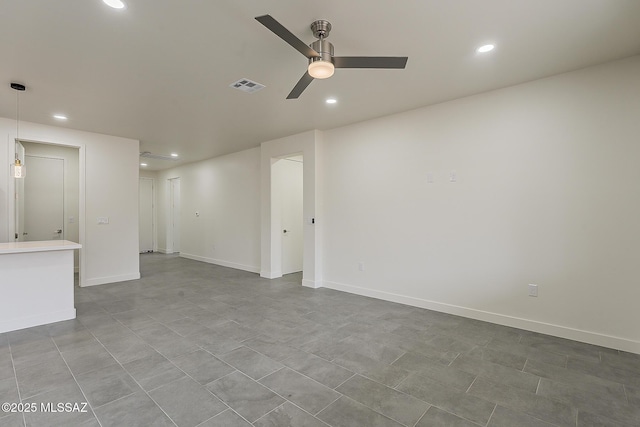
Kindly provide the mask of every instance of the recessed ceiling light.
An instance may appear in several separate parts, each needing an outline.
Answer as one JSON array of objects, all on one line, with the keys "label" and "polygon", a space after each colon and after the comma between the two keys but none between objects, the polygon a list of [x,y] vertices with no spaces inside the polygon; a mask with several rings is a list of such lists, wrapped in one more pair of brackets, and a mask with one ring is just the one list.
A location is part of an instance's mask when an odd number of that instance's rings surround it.
[{"label": "recessed ceiling light", "polygon": [[145,167],[149,165],[146,163],[140,163],[140,166]]},{"label": "recessed ceiling light", "polygon": [[125,8],[125,4],[120,0],[103,0],[104,3],[113,8],[117,9],[121,9]]},{"label": "recessed ceiling light", "polygon": [[62,114],[54,114],[53,117],[58,120],[63,120],[63,121],[68,119],[68,117]]},{"label": "recessed ceiling light", "polygon": [[336,104],[337,102],[338,101],[334,98],[329,98],[324,101],[328,104]]},{"label": "recessed ceiling light", "polygon": [[178,157],[178,154],[176,153],[171,153],[170,155],[173,157]]},{"label": "recessed ceiling light", "polygon": [[495,45],[491,44],[487,44],[482,46],[481,46],[475,50],[479,53],[486,53],[492,51],[495,47]]}]

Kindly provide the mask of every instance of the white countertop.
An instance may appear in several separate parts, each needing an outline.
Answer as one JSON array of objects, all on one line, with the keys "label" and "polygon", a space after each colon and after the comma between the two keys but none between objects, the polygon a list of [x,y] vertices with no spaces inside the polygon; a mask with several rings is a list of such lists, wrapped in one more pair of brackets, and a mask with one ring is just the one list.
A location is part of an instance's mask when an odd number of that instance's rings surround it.
[{"label": "white countertop", "polygon": [[54,251],[67,250],[80,249],[81,245],[72,241],[62,240],[52,240],[48,241],[17,242],[0,243],[0,254],[10,254],[34,252],[39,252]]}]

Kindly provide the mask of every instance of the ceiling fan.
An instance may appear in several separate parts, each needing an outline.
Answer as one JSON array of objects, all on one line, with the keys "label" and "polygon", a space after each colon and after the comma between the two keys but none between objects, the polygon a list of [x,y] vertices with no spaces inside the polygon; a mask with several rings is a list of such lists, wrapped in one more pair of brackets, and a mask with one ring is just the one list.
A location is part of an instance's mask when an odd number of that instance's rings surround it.
[{"label": "ceiling fan", "polygon": [[308,69],[289,94],[286,99],[297,99],[314,79],[324,79],[332,76],[335,68],[371,68],[394,69],[405,69],[408,57],[382,57],[348,56],[338,57],[334,56],[334,49],[332,44],[326,40],[332,27],[327,20],[318,20],[313,22],[310,27],[314,35],[318,39],[311,44],[307,45],[282,25],[270,15],[265,15],[254,18],[309,59]]}]

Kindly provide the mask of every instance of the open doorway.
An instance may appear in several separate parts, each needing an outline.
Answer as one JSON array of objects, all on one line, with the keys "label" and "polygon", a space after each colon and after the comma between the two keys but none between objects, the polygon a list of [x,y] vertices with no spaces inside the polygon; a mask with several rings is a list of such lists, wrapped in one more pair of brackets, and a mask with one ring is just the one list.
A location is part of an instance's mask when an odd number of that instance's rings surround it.
[{"label": "open doorway", "polygon": [[155,200],[154,189],[154,179],[146,177],[139,177],[139,252],[142,253],[153,252],[155,247],[154,228],[155,230],[154,211]]},{"label": "open doorway", "polygon": [[303,213],[303,155],[295,155],[278,160],[272,164],[273,194],[274,202],[278,204],[280,209],[281,249],[281,271],[284,275],[303,271],[304,226]]},{"label": "open doorway", "polygon": [[167,253],[179,253],[181,250],[181,201],[180,178],[173,178],[168,180],[169,190],[169,199],[167,229]]}]

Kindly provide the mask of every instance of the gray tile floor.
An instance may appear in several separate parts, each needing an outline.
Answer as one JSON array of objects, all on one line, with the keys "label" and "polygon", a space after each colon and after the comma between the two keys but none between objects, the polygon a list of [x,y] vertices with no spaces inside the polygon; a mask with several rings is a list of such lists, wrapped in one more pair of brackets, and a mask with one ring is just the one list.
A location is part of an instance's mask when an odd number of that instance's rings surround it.
[{"label": "gray tile floor", "polygon": [[[325,289],[312,290],[299,286],[299,274],[268,281],[254,274],[160,254],[141,255],[142,280],[75,290],[78,319],[0,335],[0,402],[24,403],[39,410],[22,414],[0,412],[1,426],[329,426],[640,426],[640,356],[571,341]],[[75,403],[88,402],[87,412],[41,412],[40,403]]]}]

